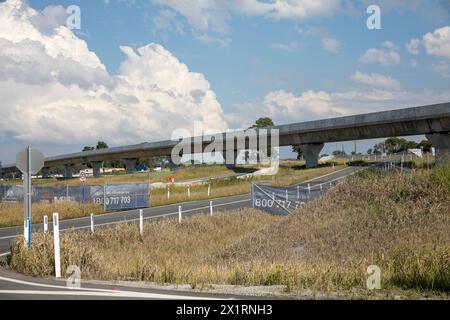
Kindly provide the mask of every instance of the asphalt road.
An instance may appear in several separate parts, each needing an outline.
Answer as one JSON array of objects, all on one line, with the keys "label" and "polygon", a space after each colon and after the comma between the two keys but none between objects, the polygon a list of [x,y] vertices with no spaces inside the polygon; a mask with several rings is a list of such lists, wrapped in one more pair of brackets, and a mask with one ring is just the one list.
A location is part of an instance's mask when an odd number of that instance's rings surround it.
[{"label": "asphalt road", "polygon": [[[112,285],[103,285],[82,283],[82,289],[67,289],[65,280],[32,278],[5,269],[0,267],[0,299],[133,299],[225,299],[230,298],[239,299],[244,297],[188,292],[181,292],[177,290],[159,290],[146,288],[126,287],[119,287]],[[178,218],[178,206],[182,206],[183,217],[198,214],[210,214],[210,201],[212,201],[214,213],[252,206],[250,193],[249,194],[207,200],[195,201],[144,209],[144,220],[148,220],[172,216]],[[95,216],[95,227],[105,227],[119,223],[139,221],[139,210],[130,210],[132,211],[114,212]],[[23,227],[0,228],[0,260],[4,261],[9,253],[10,242],[23,232]],[[300,183],[299,187],[306,187],[310,183],[311,187],[345,177],[362,169],[355,167],[349,167],[330,174]],[[76,219],[60,220],[60,227],[61,231],[73,229],[90,229],[90,217]],[[43,224],[33,225],[34,232],[43,230]],[[49,230],[52,231],[52,225],[49,221]]]}]

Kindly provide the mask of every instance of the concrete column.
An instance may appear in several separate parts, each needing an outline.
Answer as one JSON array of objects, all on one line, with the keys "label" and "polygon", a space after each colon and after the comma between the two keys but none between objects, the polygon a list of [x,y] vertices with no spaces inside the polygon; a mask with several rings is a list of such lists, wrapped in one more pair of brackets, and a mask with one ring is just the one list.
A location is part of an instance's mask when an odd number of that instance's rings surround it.
[{"label": "concrete column", "polygon": [[64,178],[67,179],[72,179],[73,177],[73,171],[74,165],[65,165],[64,168]]},{"label": "concrete column", "polygon": [[427,134],[426,137],[431,143],[434,148],[435,148],[436,162],[438,164],[442,163],[446,160],[450,160],[450,134],[448,133],[435,133],[433,134]]},{"label": "concrete column", "polygon": [[300,145],[300,148],[306,160],[306,168],[315,168],[319,165],[318,164],[319,155],[325,144],[321,143],[317,143],[319,144],[304,144]]},{"label": "concrete column", "polygon": [[42,178],[46,179],[50,178],[50,169],[49,167],[46,167],[42,168],[41,172]]},{"label": "concrete column", "polygon": [[90,163],[93,169],[93,177],[97,178],[100,177],[101,177],[101,169],[103,166],[103,162],[101,161],[92,161]]},{"label": "concrete column", "polygon": [[240,151],[233,150],[235,151],[228,150],[226,150],[222,152],[222,156],[223,156],[226,168],[230,169],[234,169],[237,165],[237,159],[239,152]]},{"label": "concrete column", "polygon": [[167,160],[169,165],[170,170],[173,171],[177,170],[178,168],[178,167],[172,160],[171,156],[167,156]]},{"label": "concrete column", "polygon": [[245,150],[245,164],[247,164],[248,166],[249,162],[250,154],[250,150]]},{"label": "concrete column", "polygon": [[123,160],[125,164],[126,173],[129,174],[135,172],[137,161],[137,159],[135,158],[128,158],[130,159],[125,159]]}]

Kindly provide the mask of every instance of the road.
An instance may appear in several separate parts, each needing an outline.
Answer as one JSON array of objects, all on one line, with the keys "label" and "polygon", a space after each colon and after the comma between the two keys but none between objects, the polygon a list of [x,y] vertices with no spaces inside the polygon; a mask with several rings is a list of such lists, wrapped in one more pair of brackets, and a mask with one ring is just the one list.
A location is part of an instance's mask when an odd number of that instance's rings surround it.
[{"label": "road", "polygon": [[[65,280],[31,278],[0,267],[0,299],[127,299],[211,299],[244,298],[244,297],[188,292],[148,289],[150,288],[116,287],[112,284],[104,285],[82,283],[82,289],[68,289],[65,284]],[[144,219],[148,220],[173,216],[178,216],[178,206],[182,206],[183,217],[198,214],[205,214],[210,212],[210,201],[212,201],[214,213],[252,206],[250,194],[241,195],[207,200],[194,201],[144,209]],[[139,221],[139,209],[121,212],[114,212],[95,216],[95,227],[103,227],[126,222],[130,223]],[[0,228],[0,258],[4,261],[9,253],[10,242],[23,232],[23,227]],[[312,186],[327,183],[350,175],[362,169],[357,167],[349,167],[299,184],[300,187],[307,187],[309,182]],[[59,221],[61,231],[73,229],[90,229],[90,217]],[[33,232],[43,231],[43,224],[33,225]],[[52,224],[49,222],[49,230],[52,231]]]}]

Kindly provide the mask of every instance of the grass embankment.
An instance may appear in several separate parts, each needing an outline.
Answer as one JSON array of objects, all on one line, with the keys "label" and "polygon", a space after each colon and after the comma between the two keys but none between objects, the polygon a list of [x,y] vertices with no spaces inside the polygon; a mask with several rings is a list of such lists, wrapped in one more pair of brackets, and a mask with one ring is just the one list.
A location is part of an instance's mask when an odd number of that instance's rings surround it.
[{"label": "grass embankment", "polygon": [[[99,214],[103,212],[103,207],[98,205],[88,204],[85,207],[83,213],[83,205],[76,203],[53,203],[49,204],[39,203],[33,205],[32,215],[33,223],[39,223],[43,222],[43,216],[46,215],[51,219],[51,217],[54,212],[58,212],[61,219],[79,218],[92,214],[90,213]],[[0,203],[0,228],[6,227],[23,225],[23,217],[24,213],[22,204],[12,203]]]},{"label": "grass embankment", "polygon": [[[418,172],[404,175],[379,173],[368,171],[341,184],[321,198],[308,204],[301,210],[287,217],[275,217],[250,209],[213,216],[201,216],[184,220],[181,224],[174,220],[164,220],[145,224],[144,237],[140,237],[137,226],[120,226],[110,229],[97,230],[93,235],[87,232],[69,232],[62,235],[61,253],[63,270],[74,263],[81,268],[83,279],[143,280],[164,283],[187,283],[195,287],[203,284],[282,285],[292,294],[300,294],[304,289],[342,297],[393,297],[398,294],[404,297],[449,297],[450,285],[450,209],[449,166],[429,172]],[[29,251],[23,248],[23,240],[18,238],[12,247],[11,267],[28,275],[53,276],[53,248],[51,234],[36,234],[34,238],[34,248]],[[370,264],[380,266],[382,273],[382,290],[378,292],[366,290],[367,268]]]}]

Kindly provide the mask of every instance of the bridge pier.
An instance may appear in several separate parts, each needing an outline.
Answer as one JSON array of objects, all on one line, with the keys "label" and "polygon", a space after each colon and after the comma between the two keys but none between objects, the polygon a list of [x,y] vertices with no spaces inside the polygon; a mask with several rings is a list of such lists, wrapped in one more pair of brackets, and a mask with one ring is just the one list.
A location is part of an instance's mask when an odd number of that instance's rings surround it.
[{"label": "bridge pier", "polygon": [[224,159],[224,163],[226,167],[226,168],[231,170],[235,168],[237,165],[237,159],[239,152],[240,151],[234,150],[225,150],[221,152],[222,156]]},{"label": "bridge pier", "polygon": [[300,148],[306,161],[306,168],[315,168],[319,165],[318,164],[319,155],[324,146],[324,143],[317,143],[313,144],[302,144],[301,143]]},{"label": "bridge pier", "polygon": [[93,176],[94,178],[98,178],[101,177],[101,169],[103,165],[103,162],[101,161],[92,161],[90,163],[93,169]]},{"label": "bridge pier", "polygon": [[50,178],[50,168],[48,167],[44,167],[43,169],[42,167],[41,174],[43,179],[47,179]]},{"label": "bridge pier", "polygon": [[133,173],[135,170],[137,162],[137,159],[135,158],[128,158],[123,160],[125,164],[126,173],[129,174]]},{"label": "bridge pier", "polygon": [[178,169],[178,165],[175,164],[172,159],[171,156],[167,156],[168,166],[169,164],[170,171],[176,171]]},{"label": "bridge pier", "polygon": [[64,178],[67,179],[72,179],[73,177],[73,175],[74,165],[72,164],[68,165],[65,165],[64,168]]},{"label": "bridge pier", "polygon": [[450,133],[435,133],[431,134],[426,134],[426,138],[430,141],[432,145],[435,149],[436,161],[437,164],[443,163],[446,160],[450,160]]}]

